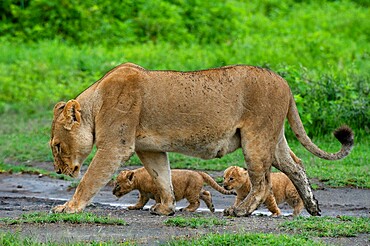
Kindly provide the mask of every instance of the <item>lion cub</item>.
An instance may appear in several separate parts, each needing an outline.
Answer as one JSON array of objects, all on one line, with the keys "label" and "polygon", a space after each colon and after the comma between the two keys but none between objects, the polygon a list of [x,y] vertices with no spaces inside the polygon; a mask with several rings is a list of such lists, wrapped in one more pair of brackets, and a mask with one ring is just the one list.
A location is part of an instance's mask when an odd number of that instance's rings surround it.
[{"label": "lion cub", "polygon": [[[211,193],[203,189],[203,184],[206,183],[216,190],[223,194],[228,195],[232,194],[236,195],[235,191],[229,191],[220,186],[206,173],[202,172],[187,170],[172,170],[171,175],[175,198],[176,202],[186,198],[190,204],[185,208],[180,210],[192,212],[199,208],[200,204],[199,199],[203,200],[212,213],[216,210],[213,205]],[[134,206],[130,206],[127,208],[131,210],[138,209],[142,209],[149,200],[150,199],[154,199],[158,204],[160,201],[160,197],[156,187],[151,177],[145,168],[144,167],[133,170],[121,171],[118,176],[112,193],[117,197],[121,197],[133,190],[139,190],[140,193],[138,202]]]},{"label": "lion cub", "polygon": [[[276,216],[281,214],[280,210],[276,205],[286,202],[294,209],[293,216],[299,215],[304,206],[303,202],[298,193],[296,189],[290,179],[282,172],[276,173],[271,173],[272,188],[274,196],[270,196],[266,199],[264,203],[269,210]],[[237,195],[235,202],[233,206],[236,207],[240,204],[249,193],[251,188],[251,184],[249,178],[248,171],[243,168],[235,166],[231,166],[224,171],[224,180],[223,184],[225,189],[230,190],[234,189],[236,191]]]}]

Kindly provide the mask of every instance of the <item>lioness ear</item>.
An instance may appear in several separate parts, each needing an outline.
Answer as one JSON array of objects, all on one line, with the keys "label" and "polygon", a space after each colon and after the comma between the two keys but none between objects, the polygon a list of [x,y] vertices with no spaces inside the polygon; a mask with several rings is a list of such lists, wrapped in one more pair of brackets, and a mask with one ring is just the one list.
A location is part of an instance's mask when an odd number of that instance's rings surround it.
[{"label": "lioness ear", "polygon": [[58,116],[65,106],[66,103],[62,101],[60,102],[58,102],[54,107],[54,117],[57,116]]},{"label": "lioness ear", "polygon": [[66,104],[64,108],[63,112],[65,119],[65,123],[64,128],[68,130],[71,130],[73,126],[77,124],[78,125],[80,124],[81,120],[80,104],[75,100],[69,100]]}]

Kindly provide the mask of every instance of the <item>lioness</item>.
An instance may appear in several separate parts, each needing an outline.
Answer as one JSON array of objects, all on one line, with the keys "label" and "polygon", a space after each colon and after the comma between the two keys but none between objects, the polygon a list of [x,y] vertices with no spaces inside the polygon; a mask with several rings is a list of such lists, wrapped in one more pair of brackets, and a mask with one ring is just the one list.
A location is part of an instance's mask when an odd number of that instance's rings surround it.
[{"label": "lioness", "polygon": [[[281,214],[280,210],[276,205],[286,202],[294,209],[293,216],[299,215],[304,206],[303,202],[293,184],[290,180],[284,173],[279,172],[277,173],[271,173],[271,179],[273,195],[267,197],[264,203],[274,217]],[[240,167],[235,166],[231,166],[224,171],[224,180],[223,184],[225,189],[230,190],[235,190],[237,194],[235,201],[233,206],[236,207],[247,197],[251,189],[251,185],[249,177],[247,170]],[[227,215],[229,214],[228,209],[225,209],[224,213]]]},{"label": "lioness", "polygon": [[55,105],[50,144],[54,159],[54,167],[57,173],[62,173],[75,177],[79,174],[81,165],[91,151],[95,143],[97,151],[87,171],[81,180],[71,200],[53,208],[53,212],[64,212],[73,213],[83,210],[96,194],[110,179],[121,163],[125,163],[135,152],[153,179],[159,190],[161,201],[151,208],[151,213],[169,215],[174,213],[175,201],[170,176],[170,167],[166,152],[176,152],[205,159],[219,158],[242,147],[244,157],[247,164],[252,186],[251,192],[239,206],[234,208],[233,215],[244,216],[251,214],[266,198],[271,193],[270,169],[272,165],[287,174],[297,188],[309,213],[313,215],[320,215],[320,210],[313,194],[303,166],[296,164],[289,154],[290,150],[284,135],[284,122],[286,117],[296,136],[306,149],[322,159],[335,160],[343,158],[349,154],[353,145],[353,131],[347,127],[339,127],[334,134],[343,146],[337,153],[328,153],[318,148],[307,135],[301,122],[293,96],[287,83],[283,78],[267,69],[251,66],[238,65],[191,72],[163,71],[151,71],[131,63],[125,63],[113,69],[75,98],[67,102],[60,102]]},{"label": "lioness", "polygon": [[[235,192],[226,190],[220,186],[206,173],[202,172],[187,170],[171,170],[171,178],[174,192],[175,200],[179,201],[185,198],[190,203],[187,207],[181,210],[192,212],[199,208],[200,204],[199,199],[203,200],[212,213],[216,210],[213,205],[211,193],[203,189],[203,184],[206,183],[219,192],[226,195],[236,194]],[[140,169],[133,170],[121,171],[118,176],[113,190],[113,194],[118,197],[120,197],[134,190],[139,190],[140,193],[138,202],[133,206],[129,206],[128,209],[142,209],[149,200],[154,198],[157,203],[160,203],[160,195],[156,186],[151,177],[145,168],[138,168]]]}]

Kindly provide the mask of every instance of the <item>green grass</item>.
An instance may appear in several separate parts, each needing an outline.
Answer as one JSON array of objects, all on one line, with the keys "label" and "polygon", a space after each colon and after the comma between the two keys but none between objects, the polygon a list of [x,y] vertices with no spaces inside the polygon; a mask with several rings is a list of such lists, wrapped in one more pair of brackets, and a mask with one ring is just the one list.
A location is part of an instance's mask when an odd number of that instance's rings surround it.
[{"label": "green grass", "polygon": [[0,245],[5,246],[63,246],[67,245],[72,246],[113,246],[117,245],[122,246],[132,246],[137,245],[136,243],[132,242],[101,242],[97,241],[87,242],[63,243],[58,243],[50,241],[48,242],[36,242],[33,237],[22,237],[17,233],[11,233],[9,232],[5,233],[1,233],[0,231]]},{"label": "green grass", "polygon": [[122,225],[126,225],[125,221],[121,219],[112,218],[108,216],[99,216],[92,213],[85,212],[72,214],[60,213],[53,213],[37,212],[32,213],[27,213],[23,214],[18,218],[0,218],[0,222],[3,222],[7,224],[12,224],[35,223],[53,223],[62,222],[76,224],[88,223],[89,224],[107,224]]},{"label": "green grass", "polygon": [[251,233],[240,233],[236,234],[209,234],[205,236],[195,239],[188,240],[184,239],[177,239],[164,245],[178,246],[176,245],[193,245],[191,246],[206,245],[220,246],[229,245],[233,245],[237,246],[252,245],[260,246],[265,245],[277,246],[284,245],[288,246],[305,245],[309,246],[326,245],[322,243],[319,243],[301,236],[294,236],[282,234],[278,235],[273,234]]},{"label": "green grass", "polygon": [[212,218],[210,217],[204,218],[206,217],[200,217],[188,218],[180,216],[175,216],[177,217],[170,218],[164,221],[164,224],[168,226],[184,227],[197,228],[201,228],[199,227],[206,228],[216,226],[222,226],[227,224],[227,221],[223,219]]},{"label": "green grass", "polygon": [[33,174],[37,175],[40,174],[51,177],[60,179],[72,181],[74,179],[68,176],[62,174],[58,174],[54,172],[50,172],[43,169],[32,167],[27,166],[23,164],[19,165],[15,165],[0,163],[0,174],[3,173],[26,173]]},{"label": "green grass", "polygon": [[291,221],[287,221],[281,224],[280,227],[290,233],[298,234],[311,237],[355,237],[359,234],[370,234],[370,217],[354,217],[348,216],[330,217],[324,216],[326,217],[298,217]]}]

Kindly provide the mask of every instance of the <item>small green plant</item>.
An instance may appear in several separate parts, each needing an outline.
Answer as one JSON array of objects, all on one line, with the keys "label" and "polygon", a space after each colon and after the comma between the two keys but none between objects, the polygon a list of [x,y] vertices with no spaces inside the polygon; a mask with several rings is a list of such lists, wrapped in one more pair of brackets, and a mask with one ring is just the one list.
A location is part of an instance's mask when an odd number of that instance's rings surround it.
[{"label": "small green plant", "polygon": [[370,218],[366,217],[356,217],[346,216],[330,217],[324,216],[326,217],[298,217],[291,221],[287,221],[281,224],[280,227],[288,232],[297,233],[308,236],[329,237],[354,237],[361,233],[370,233]]},{"label": "small green plant", "polygon": [[7,224],[11,224],[34,223],[52,223],[63,222],[76,224],[87,223],[92,224],[90,223],[105,224],[126,225],[125,221],[121,219],[112,218],[108,216],[98,216],[94,214],[86,212],[72,214],[60,213],[53,213],[37,212],[32,213],[28,213],[24,214],[19,218],[15,219],[11,218],[0,218],[0,222],[4,222]]},{"label": "small green plant", "polygon": [[179,245],[189,245],[193,246],[204,245],[221,246],[228,245],[239,246],[250,245],[261,246],[263,245],[278,246],[282,245],[289,246],[303,245],[308,246],[314,246],[325,245],[311,240],[301,236],[292,236],[283,234],[277,235],[272,234],[252,233],[240,233],[238,234],[209,234],[203,237],[197,239],[187,240],[183,239],[178,239],[167,243],[166,245],[176,246]]},{"label": "small green plant", "polygon": [[168,226],[187,227],[193,228],[208,227],[219,226],[226,225],[227,221],[226,220],[208,217],[206,218],[200,217],[192,218],[188,218],[180,216],[176,216],[176,217],[168,219],[164,221],[164,224]]}]

